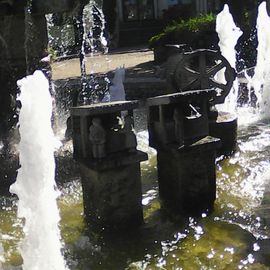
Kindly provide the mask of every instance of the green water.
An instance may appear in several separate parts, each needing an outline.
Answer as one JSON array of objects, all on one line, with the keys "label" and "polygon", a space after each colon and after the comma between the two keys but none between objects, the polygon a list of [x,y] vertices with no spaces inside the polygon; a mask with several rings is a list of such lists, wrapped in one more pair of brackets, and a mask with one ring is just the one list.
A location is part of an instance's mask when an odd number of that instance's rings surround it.
[{"label": "green water", "polygon": [[[270,162],[270,127],[262,122],[247,128],[240,128],[238,138],[238,150],[232,157],[217,159],[217,199],[215,203],[214,212],[209,215],[203,214],[199,217],[180,217],[170,216],[161,210],[158,195],[156,165],[155,155],[150,155],[150,159],[142,164],[143,197],[145,225],[137,231],[129,234],[115,235],[108,239],[102,239],[88,232],[83,220],[83,213],[82,198],[80,182],[76,180],[60,187],[61,193],[59,200],[59,205],[61,212],[61,231],[63,240],[65,244],[65,256],[71,269],[81,270],[92,269],[96,270],[103,269],[109,270],[154,269],[192,270],[215,269],[270,269],[270,233],[269,229],[270,221],[270,204],[269,189],[270,176],[267,172]],[[22,263],[18,249],[19,241],[23,237],[21,227],[22,221],[18,221],[16,217],[16,203],[14,199],[1,198],[0,225],[1,241],[4,248],[5,258],[4,269],[14,269]]]}]

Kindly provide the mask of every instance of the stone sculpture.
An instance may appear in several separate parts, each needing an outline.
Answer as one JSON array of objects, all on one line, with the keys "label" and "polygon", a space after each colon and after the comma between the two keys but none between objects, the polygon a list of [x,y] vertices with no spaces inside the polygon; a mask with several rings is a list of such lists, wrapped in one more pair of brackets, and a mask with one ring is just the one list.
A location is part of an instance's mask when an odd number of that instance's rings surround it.
[{"label": "stone sculpture", "polygon": [[101,121],[100,119],[95,117],[95,118],[92,119],[92,124],[89,129],[89,139],[91,143],[92,149],[92,153],[94,158],[104,158],[106,155],[105,148],[106,136],[106,132],[101,123]]},{"label": "stone sculpture", "polygon": [[114,76],[111,82],[112,82],[112,84],[109,88],[110,100],[111,102],[116,101],[121,101],[126,100],[126,96],[123,82],[125,77],[125,69],[124,67],[120,67],[115,70]]},{"label": "stone sculpture", "polygon": [[137,143],[136,137],[133,131],[133,120],[131,116],[130,115],[126,115],[128,116],[125,116],[124,126],[123,131],[125,134],[126,135],[125,140],[126,147],[129,149],[129,152],[134,152],[136,151]]},{"label": "stone sculpture", "polygon": [[[136,149],[136,139],[133,130],[133,111],[139,107],[139,102],[134,100],[132,101],[122,101],[110,103],[101,103],[71,108],[72,128],[72,136],[74,149],[73,156],[78,161],[81,178],[83,194],[84,214],[85,220],[91,231],[100,234],[114,233],[116,232],[121,234],[125,230],[130,230],[143,224],[142,194],[141,181],[140,162],[147,160],[147,154]],[[127,112],[127,114],[121,125],[118,121],[122,112]]]}]

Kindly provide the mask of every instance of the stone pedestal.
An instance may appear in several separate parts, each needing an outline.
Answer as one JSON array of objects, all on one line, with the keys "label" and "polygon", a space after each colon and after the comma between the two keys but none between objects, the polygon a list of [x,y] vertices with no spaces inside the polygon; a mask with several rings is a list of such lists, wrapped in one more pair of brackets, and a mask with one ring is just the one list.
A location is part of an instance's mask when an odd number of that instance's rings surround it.
[{"label": "stone pedestal", "polygon": [[157,158],[158,162],[159,190],[163,206],[182,214],[194,214],[212,210],[214,202],[216,198],[216,170],[215,166],[216,150],[220,140],[209,136],[185,148],[178,148],[174,146],[171,146],[166,149],[158,150]]},{"label": "stone pedestal", "polygon": [[219,112],[218,115],[217,119],[214,121],[210,121],[209,124],[209,134],[214,137],[219,138],[220,138],[221,142],[221,147],[217,149],[217,154],[220,155],[230,155],[236,150],[237,142],[237,116],[231,113],[227,112]]},{"label": "stone pedestal", "polygon": [[141,180],[140,165],[141,161],[147,160],[147,154],[136,149],[137,145],[136,137],[133,131],[133,110],[138,108],[138,101],[122,101],[109,103],[95,104],[71,108],[72,132],[74,151],[74,157],[79,164],[82,182],[85,220],[88,224],[90,229],[99,232],[113,232],[137,228],[143,221]]},{"label": "stone pedestal", "polygon": [[216,150],[219,145],[219,139],[209,136],[209,102],[212,98],[215,90],[210,89],[206,90],[190,91],[166,95],[148,99],[149,111],[149,145],[153,147],[157,150],[157,160],[159,189],[162,205],[178,214],[196,214],[204,212],[211,211],[216,197],[216,170],[215,166]]},{"label": "stone pedestal", "polygon": [[90,162],[79,162],[82,182],[84,206],[84,211],[85,217],[90,229],[95,231],[102,232],[126,230],[139,227],[143,223],[142,196],[140,166],[140,161],[147,160],[147,156],[144,152],[136,151],[138,152],[120,157],[114,160],[104,160],[94,163]]}]

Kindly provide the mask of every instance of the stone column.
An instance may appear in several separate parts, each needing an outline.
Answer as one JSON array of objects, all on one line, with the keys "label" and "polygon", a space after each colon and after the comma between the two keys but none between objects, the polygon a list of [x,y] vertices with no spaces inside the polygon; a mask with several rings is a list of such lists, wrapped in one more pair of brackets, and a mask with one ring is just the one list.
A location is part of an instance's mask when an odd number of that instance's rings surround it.
[{"label": "stone column", "polygon": [[214,137],[219,138],[221,141],[221,145],[222,146],[217,149],[217,153],[220,157],[222,155],[229,156],[234,153],[237,147],[237,135],[238,121],[237,116],[231,113],[227,112],[219,112],[218,115],[217,119],[211,119],[209,123],[209,134]]},{"label": "stone column", "polygon": [[200,214],[212,210],[216,196],[216,170],[215,166],[216,150],[218,148],[220,140],[216,138],[209,136],[209,121],[208,114],[210,101],[215,89],[207,90],[190,91],[166,95],[148,99],[149,113],[149,145],[153,147],[157,150],[157,159],[159,191],[162,206],[166,209],[181,215]]},{"label": "stone column", "polygon": [[158,149],[157,153],[159,188],[159,193],[163,206],[181,214],[194,214],[211,211],[213,208],[214,202],[216,198],[216,178],[215,165],[216,151],[219,141],[218,139],[211,137],[207,137],[187,147],[178,149],[174,147],[169,147],[165,149]]},{"label": "stone column", "polygon": [[79,161],[82,182],[84,206],[84,211],[85,217],[90,229],[100,232],[117,231],[127,230],[137,228],[143,223],[142,196],[140,166],[140,161],[147,159],[146,154],[138,151],[136,154],[128,155],[124,154],[118,158],[114,162],[106,160],[98,161],[93,167],[93,164],[86,164]]},{"label": "stone column", "polygon": [[73,146],[74,148],[74,157],[79,164],[83,191],[84,211],[85,219],[90,229],[99,232],[120,232],[138,228],[143,222],[143,218],[141,180],[140,163],[142,161],[147,160],[147,154],[136,149],[137,145],[136,137],[132,129],[133,123],[133,110],[138,108],[138,101],[123,101],[119,102],[104,103],[75,107],[71,108]]}]

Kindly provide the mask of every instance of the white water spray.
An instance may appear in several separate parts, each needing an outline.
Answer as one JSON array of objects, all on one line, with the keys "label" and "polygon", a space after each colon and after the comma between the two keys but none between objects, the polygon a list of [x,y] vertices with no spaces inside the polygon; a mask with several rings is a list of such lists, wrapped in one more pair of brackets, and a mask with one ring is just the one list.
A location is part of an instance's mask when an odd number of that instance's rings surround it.
[{"label": "white water spray", "polygon": [[20,98],[22,105],[19,120],[19,128],[21,139],[19,146],[21,167],[18,172],[17,181],[10,188],[11,192],[17,194],[19,199],[18,206],[18,216],[24,219],[25,224],[23,229],[25,236],[20,248],[23,259],[23,270],[63,270],[67,269],[61,251],[62,245],[60,239],[60,232],[58,227],[58,223],[60,219],[56,200],[57,196],[54,177],[55,171],[54,151],[55,141],[51,126],[52,100],[49,91],[49,85],[47,79],[41,71],[37,71],[33,74],[17,82],[21,91]]},{"label": "white water spray", "polygon": [[258,43],[257,52],[257,61],[255,69],[255,73],[252,79],[252,85],[254,89],[257,100],[257,105],[259,112],[261,118],[269,118],[270,116],[269,104],[270,102],[270,68],[270,18],[267,13],[266,2],[260,4],[258,11],[257,26]]},{"label": "white water spray", "polygon": [[[92,54],[103,50],[106,53],[108,50],[107,45],[107,41],[104,35],[105,25],[105,20],[102,8],[99,7],[95,0],[90,0],[88,4],[84,6],[83,13],[83,21],[84,33],[83,40],[85,44],[86,45],[90,47],[91,51]],[[100,32],[99,36],[94,36],[94,28],[98,28]]]},{"label": "white water spray", "polygon": [[[216,20],[216,30],[218,34],[219,38],[219,46],[222,54],[228,61],[234,69],[236,65],[236,54],[235,47],[239,38],[242,34],[242,31],[235,24],[232,16],[229,10],[228,5],[224,5],[223,11],[218,14]],[[220,110],[225,111],[231,112],[235,112],[237,104],[238,90],[238,83],[237,79],[233,82],[233,86],[229,94],[226,98],[224,104],[218,106]],[[226,83],[224,74],[224,70],[221,70],[217,75],[216,80],[222,83]]]}]

